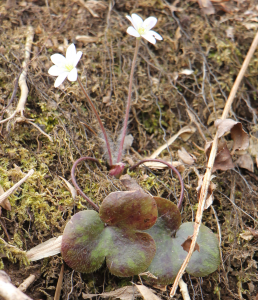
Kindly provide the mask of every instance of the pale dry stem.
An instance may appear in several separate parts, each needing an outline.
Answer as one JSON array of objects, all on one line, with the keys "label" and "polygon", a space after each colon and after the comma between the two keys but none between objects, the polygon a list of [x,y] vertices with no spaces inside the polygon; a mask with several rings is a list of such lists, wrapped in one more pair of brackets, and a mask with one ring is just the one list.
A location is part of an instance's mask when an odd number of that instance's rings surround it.
[{"label": "pale dry stem", "polygon": [[[170,297],[174,296],[178,286],[180,280],[189,262],[195,247],[197,238],[201,224],[204,207],[210,183],[212,170],[217,151],[218,141],[218,133],[217,131],[213,141],[212,148],[210,154],[206,171],[201,189],[198,208],[195,223],[191,246],[189,252],[178,273],[173,285],[170,293]],[[223,120],[227,118],[229,112],[238,88],[247,68],[255,50],[258,44],[258,32],[257,32],[251,46],[250,47],[247,55],[244,61],[237,77],[232,88],[229,96],[226,103],[221,119]]]}]

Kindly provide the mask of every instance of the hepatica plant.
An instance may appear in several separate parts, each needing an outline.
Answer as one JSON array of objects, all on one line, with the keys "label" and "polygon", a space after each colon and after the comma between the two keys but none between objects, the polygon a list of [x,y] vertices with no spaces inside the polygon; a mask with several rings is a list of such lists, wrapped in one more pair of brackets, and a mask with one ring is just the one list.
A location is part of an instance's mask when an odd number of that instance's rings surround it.
[{"label": "hepatica plant", "polygon": [[[171,164],[159,159],[144,159],[129,169],[133,169],[147,161],[154,161],[161,162],[166,165],[178,176],[181,186],[181,195],[177,206],[170,201],[159,197],[153,197],[138,188],[111,193],[104,199],[100,208],[87,196],[83,192],[78,185],[75,178],[75,171],[77,164],[84,160],[90,160],[98,163],[97,159],[89,157],[82,157],[73,164],[71,172],[72,181],[78,191],[92,206],[95,210],[82,211],[74,215],[66,226],[62,238],[61,253],[66,263],[74,270],[85,273],[92,272],[100,268],[105,259],[110,271],[117,276],[126,277],[136,275],[148,270],[158,279],[146,279],[156,283],[165,284],[172,283],[178,272],[186,256],[191,243],[194,226],[193,222],[181,224],[180,208],[183,200],[184,186],[179,172]],[[157,21],[156,17],[150,17],[143,21],[137,14],[133,14],[127,19],[133,24],[127,30],[128,34],[136,37],[136,44],[129,82],[127,103],[119,147],[117,153],[112,149],[110,141],[96,108],[91,100],[77,74],[77,65],[83,53],[77,52],[73,44],[68,47],[65,57],[59,54],[52,55],[51,59],[54,64],[49,70],[49,74],[57,77],[54,86],[58,88],[67,77],[69,81],[77,81],[92,109],[97,119],[105,141],[110,169],[109,175],[119,177],[124,170],[125,165],[122,161],[123,147],[126,134],[131,103],[132,87],[134,70],[141,37],[153,44],[162,39],[160,35],[151,29],[156,25]],[[191,275],[200,277],[205,276],[215,271],[220,263],[219,246],[217,237],[205,226],[201,225],[195,250],[186,270]]]}]

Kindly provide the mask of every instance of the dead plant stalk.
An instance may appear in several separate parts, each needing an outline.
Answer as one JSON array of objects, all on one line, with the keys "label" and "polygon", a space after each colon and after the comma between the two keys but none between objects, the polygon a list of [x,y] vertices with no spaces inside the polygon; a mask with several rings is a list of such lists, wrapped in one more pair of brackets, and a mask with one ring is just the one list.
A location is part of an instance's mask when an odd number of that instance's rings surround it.
[{"label": "dead plant stalk", "polygon": [[[212,148],[210,154],[206,171],[201,189],[198,208],[195,223],[193,236],[191,246],[189,252],[178,273],[175,280],[170,293],[170,297],[174,296],[178,286],[180,280],[189,262],[195,247],[197,238],[201,224],[204,207],[211,179],[211,175],[213,166],[217,151],[218,141],[218,131],[217,131],[213,141]],[[251,45],[248,52],[232,88],[229,96],[225,105],[221,119],[223,120],[227,118],[229,112],[235,96],[244,75],[251,59],[253,55],[258,44],[258,32],[257,32]]]}]

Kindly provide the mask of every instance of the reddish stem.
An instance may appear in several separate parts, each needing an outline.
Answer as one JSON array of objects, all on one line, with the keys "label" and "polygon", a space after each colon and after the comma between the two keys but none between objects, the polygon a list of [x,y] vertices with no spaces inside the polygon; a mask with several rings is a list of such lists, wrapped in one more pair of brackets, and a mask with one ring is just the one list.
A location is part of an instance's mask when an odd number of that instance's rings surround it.
[{"label": "reddish stem", "polygon": [[180,209],[182,204],[184,193],[184,184],[181,176],[178,170],[171,164],[161,159],[145,159],[143,160],[142,160],[133,166],[129,168],[130,171],[134,169],[145,162],[158,162],[162,163],[166,165],[176,173],[178,177],[181,187],[181,191],[179,201],[177,206],[179,210]]},{"label": "reddish stem", "polygon": [[122,131],[122,136],[119,148],[117,159],[117,163],[119,163],[120,162],[122,158],[123,148],[125,137],[127,129],[128,122],[130,109],[131,103],[132,88],[134,69],[135,69],[136,59],[139,47],[140,41],[141,40],[137,38],[136,40],[136,44],[134,56],[132,64],[129,82],[129,87],[128,94],[126,111],[125,118]]},{"label": "reddish stem", "polygon": [[106,131],[98,113],[93,103],[87,93],[83,86],[81,81],[80,80],[78,76],[77,80],[81,88],[89,103],[96,117],[101,128],[101,130],[103,134],[107,148],[109,159],[109,165],[111,166],[113,165],[112,158],[111,150],[109,141],[107,135]]},{"label": "reddish stem", "polygon": [[71,177],[73,184],[81,196],[90,204],[99,212],[99,208],[90,198],[86,196],[82,190],[81,190],[76,181],[75,174],[75,169],[78,163],[85,160],[90,160],[95,162],[98,163],[98,160],[94,158],[90,157],[81,157],[75,161],[71,170]]}]

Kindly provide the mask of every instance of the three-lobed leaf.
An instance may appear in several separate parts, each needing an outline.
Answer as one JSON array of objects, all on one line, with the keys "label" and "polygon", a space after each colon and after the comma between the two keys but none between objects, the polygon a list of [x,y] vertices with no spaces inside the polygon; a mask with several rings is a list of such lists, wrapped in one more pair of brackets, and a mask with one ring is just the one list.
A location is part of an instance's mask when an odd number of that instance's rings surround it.
[{"label": "three-lobed leaf", "polygon": [[140,190],[126,192],[115,192],[108,195],[104,200],[100,208],[100,213],[89,210],[80,212],[74,215],[67,224],[64,231],[61,248],[62,255],[67,264],[76,271],[87,273],[92,272],[100,267],[106,257],[107,266],[113,274],[122,277],[131,276],[143,272],[150,264],[155,254],[156,246],[152,237],[148,233],[140,231],[149,228],[154,225],[157,219],[157,206],[154,199]]}]

